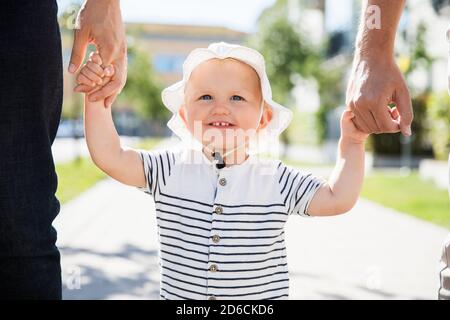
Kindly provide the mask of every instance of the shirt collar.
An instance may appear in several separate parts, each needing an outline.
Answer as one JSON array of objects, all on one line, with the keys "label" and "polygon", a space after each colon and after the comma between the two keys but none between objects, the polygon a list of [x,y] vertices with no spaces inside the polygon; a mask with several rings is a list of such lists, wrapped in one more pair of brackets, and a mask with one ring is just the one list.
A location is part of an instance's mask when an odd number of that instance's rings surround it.
[{"label": "shirt collar", "polygon": [[252,163],[254,159],[254,155],[250,154],[249,155],[246,160],[241,163],[242,164],[237,164],[219,169],[216,168],[216,164],[207,157],[201,150],[197,149],[187,149],[189,156],[187,160],[190,161],[195,164],[204,164],[211,168],[215,170],[222,171],[234,171],[245,167]]}]

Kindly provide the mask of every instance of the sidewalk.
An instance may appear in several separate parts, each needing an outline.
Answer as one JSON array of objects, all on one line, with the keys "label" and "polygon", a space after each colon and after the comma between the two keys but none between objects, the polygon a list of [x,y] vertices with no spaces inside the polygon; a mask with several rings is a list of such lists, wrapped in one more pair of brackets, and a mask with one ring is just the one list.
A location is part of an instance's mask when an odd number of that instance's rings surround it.
[{"label": "sidewalk", "polygon": [[109,179],[101,182],[74,200],[63,206],[60,214],[54,224],[59,233],[58,244],[62,254],[63,294],[64,299],[159,299],[159,271],[157,263],[157,232],[154,213],[154,206],[148,195]]},{"label": "sidewalk", "polygon": [[[345,216],[326,218],[312,218],[290,217],[287,225],[286,238],[291,279],[290,299],[435,299],[438,285],[437,263],[442,242],[447,234],[447,230],[365,200],[360,200],[354,209]],[[60,234],[58,242],[62,255],[64,299],[159,299],[159,277],[157,232],[154,207],[150,196],[109,179],[101,182],[74,200],[63,206],[60,214],[54,224]]]}]

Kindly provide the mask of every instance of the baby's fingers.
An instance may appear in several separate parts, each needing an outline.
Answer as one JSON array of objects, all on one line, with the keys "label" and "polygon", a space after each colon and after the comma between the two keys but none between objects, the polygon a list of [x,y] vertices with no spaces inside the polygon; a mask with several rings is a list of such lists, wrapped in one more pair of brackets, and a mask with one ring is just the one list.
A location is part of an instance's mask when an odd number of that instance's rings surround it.
[{"label": "baby's fingers", "polygon": [[353,112],[351,110],[347,109],[343,111],[342,117],[343,119],[348,120],[353,119],[355,116]]},{"label": "baby's fingers", "polygon": [[80,72],[77,77],[76,81],[78,85],[85,85],[93,87],[97,84],[96,83],[90,79],[81,72]]},{"label": "baby's fingers", "polygon": [[399,113],[397,107],[392,107],[394,108],[389,108],[389,112],[390,112],[392,118],[396,120],[399,118]]},{"label": "baby's fingers", "polygon": [[89,61],[86,63],[86,67],[90,69],[89,70],[93,72],[100,77],[103,77],[105,74],[104,69],[99,65],[91,61]]},{"label": "baby's fingers", "polygon": [[114,75],[115,71],[114,67],[111,65],[107,66],[103,68],[102,65],[102,60],[98,52],[92,52],[90,56],[90,58],[87,65],[88,65],[91,70],[102,77],[105,76],[111,77]]},{"label": "baby's fingers", "polygon": [[102,77],[93,72],[90,68],[86,67],[83,67],[80,72],[80,73],[95,84],[101,85],[102,83]]},{"label": "baby's fingers", "polygon": [[79,84],[74,88],[74,92],[85,93],[92,93],[98,90],[99,87],[98,86],[96,87],[88,86],[90,85]]},{"label": "baby's fingers", "polygon": [[90,57],[89,55],[89,60],[90,60],[94,63],[100,66],[103,64],[101,63],[103,63],[101,58],[98,52],[91,52]]}]

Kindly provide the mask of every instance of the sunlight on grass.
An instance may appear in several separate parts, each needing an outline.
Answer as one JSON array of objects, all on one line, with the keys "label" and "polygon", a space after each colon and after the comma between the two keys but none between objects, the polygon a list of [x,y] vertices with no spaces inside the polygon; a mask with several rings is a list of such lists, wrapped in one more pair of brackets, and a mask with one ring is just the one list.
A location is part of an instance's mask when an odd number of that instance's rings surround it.
[{"label": "sunlight on grass", "polygon": [[99,169],[95,166],[90,158],[80,158],[82,159],[74,160],[68,163],[60,164],[56,165],[56,171],[58,175],[58,189],[56,195],[59,200],[62,204],[72,199],[84,191],[85,191],[91,187],[97,182],[106,177],[106,175]]},{"label": "sunlight on grass", "polygon": [[450,200],[447,190],[438,188],[431,182],[422,180],[416,171],[406,176],[395,174],[375,171],[374,173],[366,177],[361,196],[385,206],[410,214],[414,216],[436,224],[450,229]]},{"label": "sunlight on grass", "polygon": [[[56,165],[56,170],[58,177],[58,189],[56,195],[60,202],[63,204],[74,198],[83,192],[91,188],[94,184],[107,177],[100,169],[96,167],[90,158],[83,158],[69,162]],[[155,147],[163,138],[145,138],[137,144],[136,148],[149,150]]]},{"label": "sunlight on grass", "polygon": [[136,146],[136,148],[141,149],[148,150],[152,149],[164,139],[160,137],[148,137],[150,138],[145,138],[140,141]]}]

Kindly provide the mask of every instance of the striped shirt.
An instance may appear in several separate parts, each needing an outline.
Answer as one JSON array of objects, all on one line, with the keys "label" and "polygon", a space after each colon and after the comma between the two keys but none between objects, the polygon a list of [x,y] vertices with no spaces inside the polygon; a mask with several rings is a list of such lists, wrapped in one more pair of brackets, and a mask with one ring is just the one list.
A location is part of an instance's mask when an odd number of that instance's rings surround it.
[{"label": "striped shirt", "polygon": [[284,227],[290,213],[307,217],[307,208],[314,194],[323,180],[287,166],[278,160],[262,160],[251,156],[241,164],[219,169],[199,150],[182,149],[174,150],[139,151],[142,158],[147,185],[142,190],[151,195],[155,202],[159,241],[161,274],[160,295],[162,299],[288,299],[289,281],[284,234]]}]

